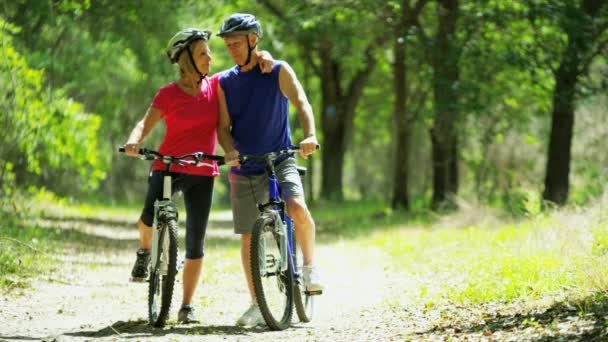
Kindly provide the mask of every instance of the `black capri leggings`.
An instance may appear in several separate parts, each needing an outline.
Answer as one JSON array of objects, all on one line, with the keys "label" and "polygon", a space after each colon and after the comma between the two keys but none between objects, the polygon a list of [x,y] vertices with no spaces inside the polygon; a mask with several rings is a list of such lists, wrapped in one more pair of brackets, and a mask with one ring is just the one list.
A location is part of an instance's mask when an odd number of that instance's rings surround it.
[{"label": "black capri leggings", "polygon": [[[186,252],[186,258],[191,259],[198,259],[203,257],[204,253],[203,248],[205,236],[212,200],[214,181],[214,177],[176,173],[171,172],[173,194],[179,190],[183,191],[187,217],[186,222],[186,234],[185,238]],[[149,226],[153,226],[154,212],[154,201],[162,198],[163,176],[163,172],[159,171],[154,171],[149,180],[149,185],[144,208],[141,215],[141,219],[143,223]]]}]

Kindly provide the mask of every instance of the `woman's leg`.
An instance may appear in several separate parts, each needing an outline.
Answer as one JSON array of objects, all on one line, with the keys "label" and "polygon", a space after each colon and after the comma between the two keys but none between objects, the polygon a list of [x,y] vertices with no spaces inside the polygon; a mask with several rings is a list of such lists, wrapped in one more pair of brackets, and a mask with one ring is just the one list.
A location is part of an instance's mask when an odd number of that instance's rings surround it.
[{"label": "woman's leg", "polygon": [[203,263],[203,259],[202,257],[198,259],[186,259],[185,261],[183,275],[183,295],[182,306],[190,305],[202,270]]},{"label": "woman's leg", "polygon": [[199,176],[188,176],[188,181],[184,188],[184,200],[186,208],[187,217],[186,224],[186,257],[183,276],[183,299],[182,306],[190,305],[200,278],[202,271],[204,251],[203,251],[205,235],[211,206],[213,191],[213,177]]}]

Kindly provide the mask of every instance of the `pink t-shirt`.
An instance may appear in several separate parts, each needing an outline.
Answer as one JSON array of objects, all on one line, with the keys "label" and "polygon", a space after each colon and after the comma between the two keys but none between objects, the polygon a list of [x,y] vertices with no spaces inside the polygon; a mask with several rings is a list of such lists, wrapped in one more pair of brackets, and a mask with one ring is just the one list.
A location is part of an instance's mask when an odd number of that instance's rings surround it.
[{"label": "pink t-shirt", "polygon": [[[170,83],[160,88],[151,105],[160,110],[166,127],[166,133],[164,139],[159,148],[159,152],[164,155],[179,156],[196,152],[202,152],[206,154],[216,154],[217,127],[219,116],[217,89],[217,84],[220,74],[216,74],[212,77],[203,79],[200,86],[200,91],[197,96],[192,96],[186,93],[175,83]],[[213,167],[207,166],[197,167],[189,165],[172,165],[171,171],[176,172],[196,175],[219,176],[217,164],[212,161],[205,161],[214,165]],[[153,170],[165,170],[166,165],[159,161],[154,161]]]}]

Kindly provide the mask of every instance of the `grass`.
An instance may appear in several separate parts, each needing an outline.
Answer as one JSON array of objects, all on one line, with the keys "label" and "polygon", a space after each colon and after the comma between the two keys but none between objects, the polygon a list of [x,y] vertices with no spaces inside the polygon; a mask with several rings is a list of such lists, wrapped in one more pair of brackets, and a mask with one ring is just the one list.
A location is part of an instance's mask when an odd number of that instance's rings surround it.
[{"label": "grass", "polygon": [[317,225],[317,231],[322,235],[329,237],[338,237],[353,238],[363,235],[367,235],[369,231],[378,228],[389,229],[398,225],[429,225],[437,219],[436,215],[429,211],[418,211],[406,212],[394,211],[383,203],[375,201],[351,202],[347,201],[342,203],[326,202],[317,202],[310,205],[310,210],[314,218]]},{"label": "grass", "polygon": [[9,225],[0,227],[0,288],[10,289],[27,287],[29,283],[28,279],[38,273],[51,264],[45,256],[48,253],[52,253],[56,246],[47,242],[55,240],[51,235],[55,234],[55,230],[50,230],[33,227],[27,229],[16,225]]},{"label": "grass", "polygon": [[412,283],[410,293],[396,295],[400,298],[397,305],[414,300],[425,303],[429,308],[450,302],[461,304],[475,304],[500,301],[505,302],[570,297],[581,297],[608,290],[608,271],[605,267],[608,261],[608,238],[606,214],[593,209],[575,211],[566,210],[536,217],[516,223],[500,224],[493,226],[472,225],[463,227],[438,227],[433,225],[416,228],[405,228],[395,231],[379,231],[372,236],[370,243],[385,250],[393,261],[390,265],[394,272]]}]

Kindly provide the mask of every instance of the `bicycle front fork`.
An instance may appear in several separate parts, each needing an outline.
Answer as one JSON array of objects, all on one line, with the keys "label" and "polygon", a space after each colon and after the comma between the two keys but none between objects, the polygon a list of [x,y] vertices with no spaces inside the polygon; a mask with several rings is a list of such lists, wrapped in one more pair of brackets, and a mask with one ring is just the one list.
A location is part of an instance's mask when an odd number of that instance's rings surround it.
[{"label": "bicycle front fork", "polygon": [[151,262],[150,266],[152,271],[156,270],[159,266],[160,275],[167,275],[168,265],[168,254],[162,252],[168,250],[169,238],[167,231],[168,223],[172,220],[178,221],[178,213],[176,204],[169,200],[156,200],[154,206],[154,216],[152,236],[151,257]]}]

